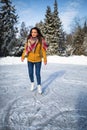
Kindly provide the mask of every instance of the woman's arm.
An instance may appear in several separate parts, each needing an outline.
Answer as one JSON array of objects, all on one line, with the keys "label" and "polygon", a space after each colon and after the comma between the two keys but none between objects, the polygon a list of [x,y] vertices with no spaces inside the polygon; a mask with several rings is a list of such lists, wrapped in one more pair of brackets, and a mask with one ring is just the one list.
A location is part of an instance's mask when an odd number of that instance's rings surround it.
[{"label": "woman's arm", "polygon": [[26,42],[24,48],[21,58],[22,63],[23,62],[25,58],[26,49],[27,45],[27,44]]},{"label": "woman's arm", "polygon": [[47,64],[47,60],[46,51],[42,46],[42,54],[45,66]]}]

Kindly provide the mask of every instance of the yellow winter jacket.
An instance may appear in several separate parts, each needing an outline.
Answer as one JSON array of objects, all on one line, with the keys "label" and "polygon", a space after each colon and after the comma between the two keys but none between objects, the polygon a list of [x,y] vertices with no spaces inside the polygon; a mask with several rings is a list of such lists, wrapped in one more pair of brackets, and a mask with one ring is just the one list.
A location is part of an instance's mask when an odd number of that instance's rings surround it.
[{"label": "yellow winter jacket", "polygon": [[[46,50],[43,48],[41,43],[39,41],[36,47],[34,53],[33,51],[29,52],[27,57],[27,61],[34,62],[38,62],[42,61],[42,57],[44,60],[44,62],[47,62]],[[25,59],[25,49],[27,44],[26,42],[23,53],[22,54],[22,59]]]}]

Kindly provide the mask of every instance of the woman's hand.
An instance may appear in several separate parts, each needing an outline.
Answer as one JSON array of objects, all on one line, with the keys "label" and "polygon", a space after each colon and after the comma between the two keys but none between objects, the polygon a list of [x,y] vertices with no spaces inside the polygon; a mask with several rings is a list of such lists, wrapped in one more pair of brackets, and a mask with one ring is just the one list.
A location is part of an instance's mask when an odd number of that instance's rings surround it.
[{"label": "woman's hand", "polygon": [[21,56],[21,60],[23,63],[24,60]]},{"label": "woman's hand", "polygon": [[47,61],[44,61],[44,65],[48,64],[47,63]]}]

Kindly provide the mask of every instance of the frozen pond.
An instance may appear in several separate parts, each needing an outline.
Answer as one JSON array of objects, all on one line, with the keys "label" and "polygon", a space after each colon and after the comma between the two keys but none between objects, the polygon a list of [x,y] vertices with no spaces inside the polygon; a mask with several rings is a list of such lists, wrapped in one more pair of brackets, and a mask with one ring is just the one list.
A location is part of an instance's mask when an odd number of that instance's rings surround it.
[{"label": "frozen pond", "polygon": [[[49,63],[49,64],[45,66],[43,64],[42,69],[42,83],[43,93],[42,95],[38,94],[37,89],[37,87],[34,92],[30,92],[30,81],[28,78],[27,64],[21,65],[4,65],[0,66],[0,130],[87,130],[87,66],[73,65],[68,65]],[[36,84],[36,79],[35,82]]]}]

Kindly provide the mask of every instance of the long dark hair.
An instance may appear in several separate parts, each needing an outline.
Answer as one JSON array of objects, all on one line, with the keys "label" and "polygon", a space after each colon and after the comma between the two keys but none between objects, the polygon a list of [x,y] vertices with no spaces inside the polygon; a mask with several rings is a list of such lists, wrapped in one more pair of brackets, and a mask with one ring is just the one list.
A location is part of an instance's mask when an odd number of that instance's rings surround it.
[{"label": "long dark hair", "polygon": [[37,30],[38,36],[37,36],[39,41],[41,41],[42,38],[44,38],[42,34],[41,33],[40,29],[36,27],[32,27],[34,28],[31,28],[30,32],[27,38],[27,42],[29,38],[30,40],[30,37],[33,35],[31,34],[33,29]]}]

